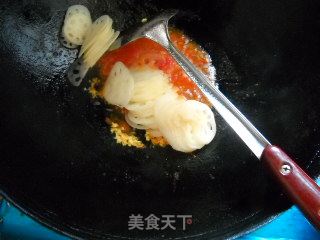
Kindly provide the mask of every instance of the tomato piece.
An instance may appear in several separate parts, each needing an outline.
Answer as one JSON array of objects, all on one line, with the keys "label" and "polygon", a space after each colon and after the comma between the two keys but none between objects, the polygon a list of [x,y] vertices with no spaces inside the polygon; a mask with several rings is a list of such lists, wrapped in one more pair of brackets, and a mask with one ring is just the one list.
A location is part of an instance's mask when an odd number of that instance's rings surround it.
[{"label": "tomato piece", "polygon": [[[167,51],[167,50],[157,43],[147,38],[141,38],[125,45],[115,50],[105,53],[99,61],[100,72],[102,79],[107,79],[109,73],[114,64],[118,61],[122,62],[130,69],[142,68],[147,67],[161,70],[170,76],[172,84],[178,88],[180,94],[184,95],[186,98],[198,100],[203,102],[207,102],[206,99],[193,81],[188,77],[184,71]],[[206,74],[208,74],[208,67],[210,63],[210,59],[207,53],[203,50],[194,42],[187,38],[181,31],[175,30],[170,30],[170,36],[171,40],[176,47],[194,64],[202,71]]]}]

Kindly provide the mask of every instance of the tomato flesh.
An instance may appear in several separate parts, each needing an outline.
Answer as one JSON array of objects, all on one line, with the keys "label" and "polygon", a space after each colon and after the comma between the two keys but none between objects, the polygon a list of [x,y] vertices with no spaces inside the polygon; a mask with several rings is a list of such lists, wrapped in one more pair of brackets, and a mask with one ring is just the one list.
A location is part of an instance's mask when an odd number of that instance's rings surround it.
[{"label": "tomato flesh", "polygon": [[[170,76],[172,84],[179,89],[179,93],[189,99],[193,99],[207,103],[206,99],[193,81],[188,77],[184,71],[167,51],[167,50],[157,43],[147,38],[141,38],[125,45],[115,50],[105,53],[99,61],[100,72],[102,79],[107,79],[111,69],[117,61],[121,61],[130,69],[144,68],[147,67],[161,70]],[[195,43],[191,41],[180,31],[175,30],[170,30],[170,37],[173,43],[184,55],[204,73],[208,74],[208,68],[210,63],[210,59],[207,53],[203,50]]]}]

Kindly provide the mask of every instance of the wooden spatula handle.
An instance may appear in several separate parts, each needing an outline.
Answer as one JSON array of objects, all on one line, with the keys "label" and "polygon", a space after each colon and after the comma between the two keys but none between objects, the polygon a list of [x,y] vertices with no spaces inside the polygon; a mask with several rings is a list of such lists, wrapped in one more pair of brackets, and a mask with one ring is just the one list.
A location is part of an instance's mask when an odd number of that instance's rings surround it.
[{"label": "wooden spatula handle", "polygon": [[282,186],[282,187],[285,192],[293,202],[295,204],[303,211],[305,215],[316,228],[320,229],[320,188],[313,179],[308,176],[286,153],[276,146],[269,145],[265,148],[261,157],[262,161],[273,174]]}]

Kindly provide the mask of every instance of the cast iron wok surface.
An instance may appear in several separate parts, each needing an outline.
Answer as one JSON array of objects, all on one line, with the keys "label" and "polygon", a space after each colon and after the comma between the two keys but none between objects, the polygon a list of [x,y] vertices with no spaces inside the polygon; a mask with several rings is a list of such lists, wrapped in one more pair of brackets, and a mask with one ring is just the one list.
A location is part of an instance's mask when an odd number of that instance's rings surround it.
[{"label": "cast iron wok surface", "polygon": [[[116,29],[125,30],[138,24],[144,17],[151,18],[164,9],[175,8],[187,11],[189,16],[177,20],[174,24],[183,29],[209,52],[217,69],[217,76],[220,89],[237,105],[271,142],[282,145],[313,178],[319,174],[320,142],[319,137],[320,83],[320,22],[318,1],[261,1],[237,0],[221,1],[107,1],[27,1],[5,1],[0,3],[0,174],[0,188],[3,194],[25,211],[47,225],[71,235],[88,239],[112,238],[164,238],[187,237],[191,239],[226,238],[244,233],[262,224],[291,205],[264,170],[262,166],[226,124],[217,115],[218,133],[213,142],[202,150],[188,155],[176,152],[168,148],[149,147],[143,150],[122,147],[115,142],[103,119],[105,113],[103,105],[96,105],[83,89],[70,86],[65,77],[66,70],[76,55],[76,51],[63,48],[59,43],[59,34],[65,11],[70,4],[83,3],[93,12],[93,19],[106,12],[114,19]],[[193,214],[193,223],[186,230],[140,231],[128,231],[128,218],[132,213],[147,216],[151,213],[160,216],[164,214]]]}]

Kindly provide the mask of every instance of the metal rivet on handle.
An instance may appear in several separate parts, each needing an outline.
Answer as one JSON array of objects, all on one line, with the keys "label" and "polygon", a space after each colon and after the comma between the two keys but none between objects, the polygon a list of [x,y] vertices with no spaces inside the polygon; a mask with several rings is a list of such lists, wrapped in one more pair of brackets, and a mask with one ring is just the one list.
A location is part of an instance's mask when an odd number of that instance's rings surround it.
[{"label": "metal rivet on handle", "polygon": [[284,175],[289,175],[287,174],[291,173],[292,170],[290,165],[286,164],[283,164],[280,169],[280,173]]}]

